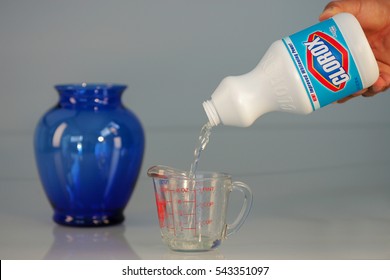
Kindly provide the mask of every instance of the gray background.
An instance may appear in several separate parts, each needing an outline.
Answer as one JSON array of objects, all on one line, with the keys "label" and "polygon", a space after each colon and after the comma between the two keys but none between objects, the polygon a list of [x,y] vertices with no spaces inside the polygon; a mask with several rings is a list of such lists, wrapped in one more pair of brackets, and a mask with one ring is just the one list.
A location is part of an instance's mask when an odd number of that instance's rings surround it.
[{"label": "gray background", "polygon": [[[60,83],[89,82],[111,82],[123,83],[129,86],[123,97],[124,104],[138,115],[145,129],[146,149],[142,171],[135,193],[127,209],[124,227],[126,243],[139,248],[138,257],[161,258],[153,248],[160,246],[151,182],[145,175],[150,165],[163,164],[185,169],[189,168],[195,143],[201,127],[207,121],[201,103],[209,97],[223,77],[246,73],[255,66],[272,42],[315,23],[327,1],[314,0],[212,1],[119,1],[0,0],[0,224],[0,258],[42,258],[60,229],[50,221],[51,210],[39,183],[33,156],[32,143],[33,131],[38,120],[58,99],[52,85]],[[200,162],[200,169],[225,171],[253,186],[255,203],[246,228],[240,234],[263,249],[256,250],[249,244],[240,243],[240,237],[232,238],[231,248],[226,242],[225,258],[388,258],[390,247],[390,180],[389,167],[390,115],[389,111],[390,95],[386,93],[372,98],[357,98],[343,105],[331,105],[307,116],[271,113],[261,118],[251,128],[218,127],[213,130],[210,143]],[[132,230],[143,235],[146,226],[156,244],[141,245],[142,238],[133,237]],[[26,242],[31,237],[35,245]],[[95,258],[93,252],[86,257]]]}]

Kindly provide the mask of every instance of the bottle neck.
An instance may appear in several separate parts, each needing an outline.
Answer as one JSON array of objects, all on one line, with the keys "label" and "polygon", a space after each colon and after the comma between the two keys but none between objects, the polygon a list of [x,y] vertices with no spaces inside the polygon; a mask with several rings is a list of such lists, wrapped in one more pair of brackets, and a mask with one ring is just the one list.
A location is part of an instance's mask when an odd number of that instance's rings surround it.
[{"label": "bottle neck", "polygon": [[80,84],[71,84],[59,85],[55,86],[55,87],[59,94],[59,104],[62,108],[75,109],[75,108],[97,110],[106,109],[110,109],[115,108],[121,105],[121,96],[126,87],[125,85],[107,84],[89,84],[84,83]]},{"label": "bottle neck", "polygon": [[214,126],[220,124],[241,127],[248,127],[260,116],[275,109],[275,103],[273,98],[269,98],[264,94],[270,92],[269,83],[261,69],[255,69],[247,73],[239,76],[230,76],[223,79],[211,96],[211,99],[203,103],[203,107],[209,119],[209,122]]}]

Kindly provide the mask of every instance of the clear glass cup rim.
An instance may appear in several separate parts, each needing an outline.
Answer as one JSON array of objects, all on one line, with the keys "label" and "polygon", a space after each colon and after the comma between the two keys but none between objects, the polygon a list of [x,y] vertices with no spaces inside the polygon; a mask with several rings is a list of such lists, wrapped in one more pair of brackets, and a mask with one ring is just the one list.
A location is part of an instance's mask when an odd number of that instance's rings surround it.
[{"label": "clear glass cup rim", "polygon": [[[189,171],[184,171],[161,165],[156,165],[158,166],[153,166],[149,168],[147,173],[149,177],[155,178],[166,179],[176,179],[185,180],[200,181],[220,179],[227,179],[231,180],[231,176],[229,173],[213,171],[206,171],[200,170],[196,172],[194,177],[189,177]],[[160,173],[157,171],[166,171],[166,173],[162,172]]]}]

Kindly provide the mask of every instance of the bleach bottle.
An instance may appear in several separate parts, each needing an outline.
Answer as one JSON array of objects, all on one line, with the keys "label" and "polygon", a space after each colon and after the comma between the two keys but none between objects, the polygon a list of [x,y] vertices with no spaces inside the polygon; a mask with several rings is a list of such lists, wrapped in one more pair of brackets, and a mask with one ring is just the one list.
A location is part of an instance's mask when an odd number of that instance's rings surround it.
[{"label": "bleach bottle", "polygon": [[268,112],[279,111],[303,114],[308,114],[320,108],[370,86],[378,79],[379,75],[378,65],[360,24],[353,15],[346,13],[340,13],[329,19],[273,43],[259,63],[252,71],[240,76],[231,76],[224,78],[209,99],[202,104],[212,127],[220,124],[243,127],[248,127],[258,118]]}]

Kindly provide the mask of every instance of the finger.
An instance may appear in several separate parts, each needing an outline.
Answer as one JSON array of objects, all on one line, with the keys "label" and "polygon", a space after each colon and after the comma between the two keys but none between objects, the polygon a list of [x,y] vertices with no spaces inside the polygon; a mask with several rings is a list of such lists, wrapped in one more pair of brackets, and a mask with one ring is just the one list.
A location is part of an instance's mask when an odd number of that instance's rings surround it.
[{"label": "finger", "polygon": [[351,99],[355,98],[351,96],[349,96],[344,98],[343,98],[337,101],[338,104],[342,104],[350,100]]},{"label": "finger", "polygon": [[339,6],[339,1],[331,1],[333,2],[329,2],[325,7],[323,11],[319,17],[319,20],[322,21],[327,19],[335,15],[336,14],[341,12],[341,8]]},{"label": "finger", "polygon": [[370,90],[365,93],[361,95],[364,97],[371,97],[377,94],[378,94],[378,92],[374,92]]},{"label": "finger", "polygon": [[319,17],[319,20],[322,21],[342,12],[348,12],[355,15],[358,13],[359,7],[359,6],[356,1],[349,1],[346,0],[342,1],[332,1],[327,4]]},{"label": "finger", "polygon": [[370,90],[375,93],[378,93],[384,91],[390,87],[390,65],[380,62],[378,62],[379,70],[380,74],[379,77],[375,83],[371,86]]},{"label": "finger", "polygon": [[378,93],[385,91],[387,88],[381,81],[381,79],[377,79],[379,80],[371,87],[371,92],[375,94]]},{"label": "finger", "polygon": [[337,101],[337,103],[341,104],[346,102],[358,96],[352,95],[345,97]]},{"label": "finger", "polygon": [[347,102],[349,100],[362,95],[366,93],[368,90],[369,89],[365,89],[361,90],[348,96],[341,99],[336,102],[339,103],[339,104]]}]

